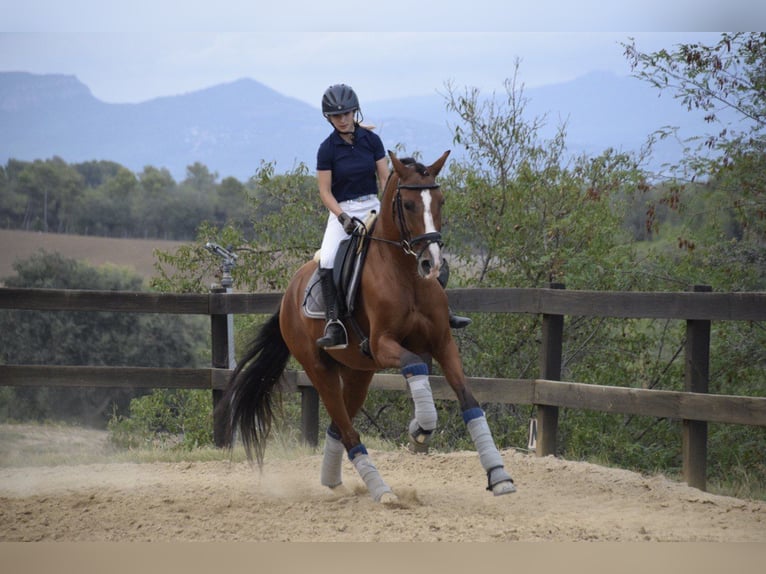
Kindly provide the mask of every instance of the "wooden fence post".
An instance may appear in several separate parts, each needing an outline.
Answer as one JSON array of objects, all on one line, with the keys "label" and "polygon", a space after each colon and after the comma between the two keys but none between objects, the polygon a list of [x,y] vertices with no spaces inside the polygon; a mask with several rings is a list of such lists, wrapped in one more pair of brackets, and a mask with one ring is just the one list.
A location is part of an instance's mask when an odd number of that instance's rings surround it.
[{"label": "wooden fence post", "polygon": [[[686,331],[685,356],[685,392],[707,393],[709,385],[709,369],[711,320],[687,320]],[[683,437],[683,468],[684,479],[688,485],[706,491],[706,470],[708,425],[706,421],[700,421],[683,419]],[[691,290],[695,292],[712,292],[712,287],[704,285],[695,285]]]},{"label": "wooden fence post", "polygon": [[[555,315],[543,314],[540,377],[549,380],[560,380],[561,374],[563,337],[563,329],[564,319],[563,315]],[[537,456],[555,455],[557,438],[559,409],[555,406],[543,405],[536,405],[537,416],[538,420],[536,443],[536,452]],[[551,283],[548,288],[555,289],[565,289],[565,285],[560,283]]]},{"label": "wooden fence post", "polygon": [[312,386],[299,387],[301,395],[301,428],[303,440],[309,445],[313,447],[318,447],[319,407],[319,396],[317,390]]},{"label": "wooden fence post", "polygon": [[[213,368],[230,369],[228,315],[215,314],[211,316],[211,336],[212,358],[211,364]],[[219,448],[227,448],[231,446],[226,440],[227,408],[220,411],[217,407],[221,400],[224,391],[213,388],[212,392],[214,415],[213,423],[214,445]],[[210,293],[226,293],[226,288],[216,286],[211,288]]]}]

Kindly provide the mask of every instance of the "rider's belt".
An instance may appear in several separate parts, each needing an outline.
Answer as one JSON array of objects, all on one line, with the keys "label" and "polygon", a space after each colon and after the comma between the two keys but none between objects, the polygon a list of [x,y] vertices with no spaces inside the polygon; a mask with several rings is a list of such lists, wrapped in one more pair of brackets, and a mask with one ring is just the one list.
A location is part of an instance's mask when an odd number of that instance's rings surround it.
[{"label": "rider's belt", "polygon": [[376,194],[369,194],[367,195],[361,196],[346,200],[343,201],[345,202],[364,202],[378,197],[377,196]]}]

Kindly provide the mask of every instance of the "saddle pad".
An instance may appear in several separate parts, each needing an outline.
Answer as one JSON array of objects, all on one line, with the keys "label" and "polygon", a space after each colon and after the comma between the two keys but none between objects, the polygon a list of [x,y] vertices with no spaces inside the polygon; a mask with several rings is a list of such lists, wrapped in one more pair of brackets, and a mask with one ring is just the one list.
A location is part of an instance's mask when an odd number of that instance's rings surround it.
[{"label": "saddle pad", "polygon": [[314,319],[325,319],[325,306],[320,283],[318,267],[312,275],[309,280],[306,288],[304,300],[302,307],[304,314],[308,317]]}]

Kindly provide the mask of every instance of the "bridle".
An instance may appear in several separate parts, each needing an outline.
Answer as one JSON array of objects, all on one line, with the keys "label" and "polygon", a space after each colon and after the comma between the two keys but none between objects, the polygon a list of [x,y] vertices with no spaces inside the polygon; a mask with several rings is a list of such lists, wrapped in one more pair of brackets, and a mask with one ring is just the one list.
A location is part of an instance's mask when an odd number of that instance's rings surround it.
[{"label": "bridle", "polygon": [[[441,232],[436,231],[430,232],[413,237],[411,231],[407,225],[403,207],[401,193],[401,189],[414,190],[427,190],[440,188],[439,184],[423,184],[415,185],[398,183],[393,201],[392,217],[399,230],[401,240],[395,241],[384,238],[372,236],[362,224],[363,233],[368,239],[401,247],[403,251],[419,260],[423,254],[432,244],[436,244],[441,248],[443,244]],[[416,252],[415,250],[419,244],[423,246]],[[395,175],[391,172],[389,179]]]},{"label": "bridle", "polygon": [[[441,232],[436,231],[427,233],[412,237],[412,233],[406,223],[403,209],[401,194],[401,189],[416,190],[424,190],[437,189],[441,186],[437,184],[423,185],[401,185],[397,185],[396,194],[393,201],[393,215],[395,222],[397,219],[401,239],[399,243],[402,248],[406,253],[419,259],[431,244],[436,244],[441,248],[443,245]],[[423,246],[418,253],[413,250],[417,245],[422,243]]]}]

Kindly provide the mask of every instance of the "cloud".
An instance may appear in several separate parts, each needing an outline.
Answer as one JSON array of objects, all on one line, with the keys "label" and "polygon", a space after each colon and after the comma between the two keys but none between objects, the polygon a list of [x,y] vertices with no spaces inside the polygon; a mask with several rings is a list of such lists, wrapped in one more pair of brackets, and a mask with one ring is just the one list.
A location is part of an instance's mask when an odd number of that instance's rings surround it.
[{"label": "cloud", "polygon": [[698,31],[763,29],[766,7],[750,0],[646,0],[639,3],[616,2],[612,0],[537,0],[533,3],[514,0],[473,0],[469,3],[445,0],[389,0],[384,4],[365,2],[336,6],[310,0],[281,0],[277,2],[254,2],[250,0],[152,0],[69,0],[65,3],[58,0],[0,0],[3,17],[3,30],[9,32],[126,32],[145,31],[161,33],[184,32],[508,32],[515,31],[554,32],[605,32],[632,29],[663,31]]}]

